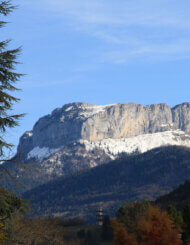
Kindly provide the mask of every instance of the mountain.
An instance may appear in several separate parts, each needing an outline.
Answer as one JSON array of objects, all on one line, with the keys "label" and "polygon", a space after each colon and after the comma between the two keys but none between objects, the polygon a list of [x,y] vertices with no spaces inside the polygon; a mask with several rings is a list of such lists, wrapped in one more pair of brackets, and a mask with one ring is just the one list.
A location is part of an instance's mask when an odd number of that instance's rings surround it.
[{"label": "mountain", "polygon": [[21,138],[18,146],[17,153],[13,159],[3,165],[17,180],[18,186],[11,182],[9,177],[3,175],[1,179],[1,184],[10,190],[23,192],[44,183],[62,176],[66,176],[72,174],[107,163],[115,159],[124,152],[128,154],[142,153],[160,146],[174,145],[178,145],[190,147],[190,103],[184,103],[171,108],[165,104],[161,104],[145,106],[132,103],[108,105],[104,106],[96,105],[92,105],[85,103],[71,103],[56,109],[49,115],[43,117],[38,120],[31,131],[27,131]]},{"label": "mountain", "polygon": [[53,215],[65,217],[82,217],[90,221],[94,221],[97,207],[102,207],[108,214],[113,215],[116,210],[125,202],[129,202],[139,200],[153,200],[160,196],[169,192],[185,181],[186,179],[190,179],[190,148],[175,146],[169,146],[154,149],[145,153],[131,156],[123,156],[116,160],[111,161],[109,164],[105,164],[92,169],[85,170],[82,172],[65,177],[61,177],[24,193],[23,197],[31,201],[31,205],[35,215]]},{"label": "mountain", "polygon": [[[182,184],[168,194],[162,196],[158,198],[155,202],[158,205],[164,208],[165,208],[170,205],[172,205],[178,209],[179,210],[183,211],[184,207],[188,205],[190,205],[190,181],[185,181],[185,182],[186,183]],[[187,179],[189,180],[189,178]]]}]

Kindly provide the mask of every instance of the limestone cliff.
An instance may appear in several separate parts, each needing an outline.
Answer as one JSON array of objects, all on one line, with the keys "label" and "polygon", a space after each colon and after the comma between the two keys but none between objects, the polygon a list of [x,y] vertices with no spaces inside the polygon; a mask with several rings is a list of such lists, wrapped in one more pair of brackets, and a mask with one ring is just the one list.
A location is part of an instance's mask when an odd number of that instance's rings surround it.
[{"label": "limestone cliff", "polygon": [[35,147],[46,147],[56,149],[70,143],[81,139],[91,141],[98,141],[109,138],[116,139],[127,138],[140,135],[179,129],[184,131],[189,134],[190,132],[190,103],[185,103],[172,108],[165,104],[161,104],[145,106],[132,103],[110,105],[104,106],[92,105],[84,103],[71,103],[55,110],[50,114],[39,119],[31,132],[27,132],[21,137],[18,149],[18,153],[27,153]]},{"label": "limestone cliff", "polygon": [[[39,119],[31,131],[27,131],[20,139],[17,153],[14,160],[24,163],[22,165],[18,165],[13,162],[6,165],[11,172],[22,183],[27,182],[22,191],[33,187],[64,175],[68,175],[86,169],[98,166],[118,157],[123,152],[129,154],[138,152],[142,153],[157,147],[171,145],[180,145],[190,147],[190,103],[185,103],[171,108],[165,104],[152,105],[144,106],[132,103],[109,105],[103,106],[84,103],[71,103],[65,105],[61,108],[56,109],[50,114]],[[5,188],[9,181],[5,180]],[[10,189],[14,189],[13,185]]]}]

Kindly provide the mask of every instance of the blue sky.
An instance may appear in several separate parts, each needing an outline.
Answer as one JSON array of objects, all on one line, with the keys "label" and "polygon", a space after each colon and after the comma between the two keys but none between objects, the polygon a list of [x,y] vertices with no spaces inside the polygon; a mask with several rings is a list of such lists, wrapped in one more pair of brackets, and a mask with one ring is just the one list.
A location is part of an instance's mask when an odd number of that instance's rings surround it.
[{"label": "blue sky", "polygon": [[23,64],[18,67],[18,71],[28,74],[17,85],[23,90],[16,94],[22,101],[14,107],[15,112],[28,113],[20,123],[20,126],[8,132],[7,136],[9,140],[17,144],[20,136],[27,130],[31,129],[38,118],[69,102],[80,101],[97,104],[111,104],[121,102],[132,102],[144,104],[167,103],[171,106],[190,100],[190,81],[190,17],[189,13],[190,1],[183,0],[98,0],[15,0],[14,3],[21,6],[6,19],[10,22],[5,28],[1,29],[1,39],[13,38],[12,47],[23,46],[23,52],[19,59]]}]

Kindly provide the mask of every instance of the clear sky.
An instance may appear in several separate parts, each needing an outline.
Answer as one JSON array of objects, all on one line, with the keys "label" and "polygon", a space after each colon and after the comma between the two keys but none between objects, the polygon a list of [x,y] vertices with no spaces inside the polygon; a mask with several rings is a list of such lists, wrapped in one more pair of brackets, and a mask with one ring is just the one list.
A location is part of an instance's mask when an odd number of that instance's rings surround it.
[{"label": "clear sky", "polygon": [[22,100],[15,107],[15,112],[28,113],[20,123],[20,126],[10,131],[7,136],[9,140],[17,144],[19,138],[26,130],[30,130],[39,117],[49,113],[54,109],[70,102],[86,102],[96,104],[111,104],[121,102],[131,102],[143,104],[167,103],[171,106],[184,102],[190,101],[190,0],[81,0],[13,0],[13,4],[20,4],[19,8],[6,19],[10,22],[5,28],[1,29],[1,39],[13,38],[12,47],[23,46],[23,51],[19,59],[23,64],[18,67],[18,71],[27,74],[17,86],[23,90],[16,95]]}]

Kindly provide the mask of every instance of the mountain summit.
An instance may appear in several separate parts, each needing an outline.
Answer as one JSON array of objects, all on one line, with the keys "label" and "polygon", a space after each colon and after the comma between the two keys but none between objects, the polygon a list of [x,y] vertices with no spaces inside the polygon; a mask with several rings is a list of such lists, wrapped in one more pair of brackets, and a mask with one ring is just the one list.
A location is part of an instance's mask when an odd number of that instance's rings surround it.
[{"label": "mountain summit", "polygon": [[[117,158],[121,153],[125,153],[129,154],[138,152],[142,153],[157,147],[171,145],[180,145],[190,147],[190,103],[184,103],[171,108],[166,104],[160,104],[144,106],[138,104],[130,103],[107,105],[103,106],[84,103],[71,103],[56,109],[49,115],[40,118],[34,126],[32,131],[27,131],[20,139],[16,155],[14,159],[21,161],[25,165],[21,167],[12,162],[7,165],[16,176],[22,182],[30,177],[30,184],[24,186],[24,191],[55,178],[59,176],[67,175],[108,162],[112,159]],[[28,165],[32,166],[32,169],[26,170]]]},{"label": "mountain summit", "polygon": [[148,106],[144,106],[131,103],[110,105],[103,106],[86,104],[87,103],[71,103],[65,105],[61,108],[57,108],[49,115],[40,118],[34,126],[33,130],[27,132],[21,137],[18,149],[18,154],[27,154],[27,158],[31,158],[39,154],[39,158],[52,154],[69,143],[80,140],[85,140],[89,142],[97,142],[108,139],[126,139],[145,134],[152,134],[161,132],[181,130],[190,135],[190,103],[185,103],[177,106],[171,109],[170,107],[165,104],[152,105]]}]

